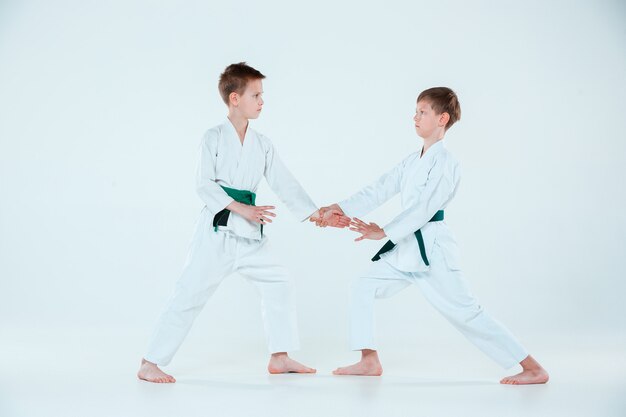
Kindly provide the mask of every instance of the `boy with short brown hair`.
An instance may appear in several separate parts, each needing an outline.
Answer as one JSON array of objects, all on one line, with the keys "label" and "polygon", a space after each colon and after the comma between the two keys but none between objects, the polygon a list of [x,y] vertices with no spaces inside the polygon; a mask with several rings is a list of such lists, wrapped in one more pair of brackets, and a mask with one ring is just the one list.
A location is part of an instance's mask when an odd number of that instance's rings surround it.
[{"label": "boy with short brown hair", "polygon": [[[333,212],[353,217],[350,230],[360,233],[356,241],[367,239],[379,240],[386,237],[390,239],[372,259],[374,263],[364,275],[354,280],[351,290],[350,325],[350,348],[363,352],[359,363],[333,371],[338,375],[382,375],[382,369],[375,346],[373,326],[375,298],[388,297],[412,284],[417,285],[430,303],[475,345],[503,367],[507,369],[519,363],[523,369],[521,373],[501,380],[502,384],[534,384],[548,382],[548,374],[503,325],[491,318],[470,292],[458,265],[456,241],[444,220],[444,211],[456,193],[460,178],[459,164],[445,148],[443,140],[445,133],[461,116],[460,104],[454,91],[443,86],[424,90],[418,97],[414,119],[416,132],[423,140],[422,148],[408,157],[376,182],[343,201],[321,209],[322,213]],[[403,211],[383,228],[374,223],[366,223],[359,219],[398,193],[401,194]],[[316,222],[322,226],[326,223],[321,219]]]},{"label": "boy with short brown hair", "polygon": [[[270,373],[312,373],[316,371],[293,360],[286,353],[299,348],[294,300],[291,280],[286,270],[274,257],[268,247],[263,225],[272,224],[274,206],[255,206],[256,190],[262,177],[290,210],[302,221],[308,219],[321,221],[316,205],[281,161],[270,139],[249,127],[249,120],[258,118],[264,104],[262,81],[266,76],[243,62],[228,66],[220,77],[219,91],[228,107],[228,118],[221,124],[207,131],[201,141],[196,183],[198,194],[205,204],[198,220],[187,260],[173,295],[159,321],[138,373],[139,379],[162,383],[176,382],[173,377],[163,372],[159,367],[169,363],[188,332],[196,316],[224,278],[237,271],[254,284],[262,298],[263,319],[271,358],[267,367]],[[337,228],[349,225],[349,218],[328,212],[324,220]]]}]

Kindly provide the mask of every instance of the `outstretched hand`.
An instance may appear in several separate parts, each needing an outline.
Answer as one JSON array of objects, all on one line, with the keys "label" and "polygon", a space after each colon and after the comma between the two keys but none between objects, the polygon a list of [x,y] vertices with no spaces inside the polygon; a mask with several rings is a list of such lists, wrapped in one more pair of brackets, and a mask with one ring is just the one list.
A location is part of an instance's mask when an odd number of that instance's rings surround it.
[{"label": "outstretched hand", "polygon": [[349,226],[351,219],[345,215],[339,206],[335,204],[321,208],[314,213],[309,219],[310,222],[314,222],[317,226],[321,227],[332,226],[330,227],[344,228]]},{"label": "outstretched hand", "polygon": [[383,239],[386,235],[384,230],[374,223],[366,223],[359,219],[355,217],[350,224],[350,230],[356,232],[361,233],[361,236],[355,239],[355,241],[360,241],[364,239],[377,240]]}]

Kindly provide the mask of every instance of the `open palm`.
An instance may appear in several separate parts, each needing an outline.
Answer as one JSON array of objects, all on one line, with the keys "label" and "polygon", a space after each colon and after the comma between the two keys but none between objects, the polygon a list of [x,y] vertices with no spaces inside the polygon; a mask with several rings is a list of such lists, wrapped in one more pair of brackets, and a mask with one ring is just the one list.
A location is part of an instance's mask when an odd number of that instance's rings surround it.
[{"label": "open palm", "polygon": [[350,224],[350,230],[356,232],[361,233],[361,236],[355,239],[355,241],[360,241],[364,239],[377,240],[383,239],[386,235],[383,229],[379,227],[376,223],[366,223],[359,219],[354,217]]}]

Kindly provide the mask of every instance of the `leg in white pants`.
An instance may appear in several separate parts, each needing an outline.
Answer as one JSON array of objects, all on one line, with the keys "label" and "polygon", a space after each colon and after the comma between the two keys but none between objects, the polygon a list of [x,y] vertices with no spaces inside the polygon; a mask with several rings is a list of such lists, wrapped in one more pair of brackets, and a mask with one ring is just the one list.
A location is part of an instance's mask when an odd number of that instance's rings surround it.
[{"label": "leg in white pants", "polygon": [[520,362],[529,355],[524,348],[504,326],[489,316],[471,294],[461,271],[448,269],[439,248],[435,246],[431,259],[430,271],[409,273],[397,270],[382,259],[373,264],[366,274],[353,282],[351,294],[350,342],[352,350],[375,349],[374,338],[374,299],[389,297],[412,284],[418,285],[426,299],[471,342],[504,368],[510,368]]},{"label": "leg in white pants", "polygon": [[[260,290],[262,299],[265,325],[268,332],[268,346],[271,352],[294,350],[298,345],[294,304],[292,299],[291,284],[284,269],[267,259],[267,240],[257,241],[238,237],[222,231],[215,232],[212,226],[212,219],[205,209],[199,218],[186,262],[173,294],[159,320],[145,356],[147,361],[163,366],[169,364],[188,333],[196,317],[224,278],[237,270],[252,280]],[[272,350],[277,348],[285,350]]]},{"label": "leg in white pants", "polygon": [[236,271],[240,273],[254,285],[261,297],[261,305],[263,321],[266,334],[268,348],[271,353],[295,351],[299,349],[299,340],[297,326],[294,289],[286,268],[275,261],[269,250],[269,241],[265,240],[261,243],[249,248],[242,248],[236,263]]}]

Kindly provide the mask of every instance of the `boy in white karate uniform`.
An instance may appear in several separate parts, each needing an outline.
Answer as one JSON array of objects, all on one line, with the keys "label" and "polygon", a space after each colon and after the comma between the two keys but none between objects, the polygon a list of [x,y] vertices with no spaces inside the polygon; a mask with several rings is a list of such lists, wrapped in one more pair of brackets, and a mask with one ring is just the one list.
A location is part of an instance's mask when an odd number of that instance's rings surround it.
[{"label": "boy in white karate uniform", "polygon": [[[350,230],[360,233],[356,241],[367,239],[379,240],[386,237],[390,239],[373,258],[374,262],[367,273],[354,281],[351,290],[350,323],[350,342],[352,350],[362,350],[361,359],[358,363],[333,371],[338,375],[382,375],[382,369],[374,343],[374,302],[376,298],[388,297],[412,284],[417,285],[430,303],[475,345],[504,368],[509,368],[519,363],[523,369],[521,373],[500,380],[505,384],[534,384],[547,382],[548,374],[503,325],[489,316],[471,294],[457,263],[457,248],[453,235],[444,222],[444,210],[456,193],[460,178],[459,164],[444,147],[444,134],[460,117],[460,106],[456,94],[449,88],[439,87],[426,90],[419,95],[414,119],[416,132],[424,140],[422,150],[412,154],[376,182],[343,201],[321,209],[321,213],[333,212],[353,217]],[[367,224],[359,219],[398,193],[401,194],[403,211],[382,228],[374,223]],[[322,217],[316,224],[323,226],[325,222]]]},{"label": "boy in white karate uniform", "polygon": [[160,319],[138,372],[138,378],[152,382],[176,382],[173,377],[163,372],[159,367],[169,363],[187,334],[196,316],[224,278],[235,272],[239,272],[256,286],[262,298],[262,312],[268,347],[271,355],[267,370],[271,373],[312,373],[316,371],[293,360],[286,353],[299,348],[292,284],[285,268],[273,258],[262,226],[272,222],[274,206],[255,206],[255,192],[263,175],[273,190],[297,218],[324,221],[335,227],[347,227],[350,218],[329,212],[320,220],[317,207],[305,191],[282,163],[269,139],[249,127],[249,119],[256,119],[262,110],[263,102],[262,73],[243,63],[229,65],[220,77],[219,86],[220,94],[229,108],[228,119],[206,132],[201,141],[200,158],[197,173],[197,192],[205,204],[197,223],[188,257],[174,293]]}]

